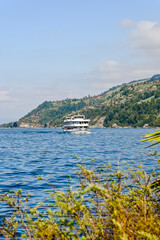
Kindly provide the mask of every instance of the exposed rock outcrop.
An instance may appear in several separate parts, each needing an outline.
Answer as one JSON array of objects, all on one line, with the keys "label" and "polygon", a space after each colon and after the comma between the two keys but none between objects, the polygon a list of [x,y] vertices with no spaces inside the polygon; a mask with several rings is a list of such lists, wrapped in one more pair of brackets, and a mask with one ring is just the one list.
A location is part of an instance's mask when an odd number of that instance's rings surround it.
[{"label": "exposed rock outcrop", "polygon": [[95,119],[97,122],[97,123],[89,127],[94,128],[104,128],[103,124],[104,122],[105,117],[100,117],[102,118],[97,119],[99,120]]}]

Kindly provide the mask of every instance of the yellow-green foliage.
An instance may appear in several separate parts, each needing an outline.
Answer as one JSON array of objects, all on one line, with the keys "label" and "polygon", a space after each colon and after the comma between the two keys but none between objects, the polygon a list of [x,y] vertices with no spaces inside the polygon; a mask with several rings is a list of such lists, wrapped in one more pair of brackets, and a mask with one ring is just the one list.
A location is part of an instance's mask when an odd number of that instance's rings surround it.
[{"label": "yellow-green foliage", "polygon": [[[28,203],[29,196],[23,198],[21,190],[12,194],[12,192],[2,195],[0,200],[6,203],[14,209],[13,213],[10,218],[6,218],[0,228],[0,232],[6,239],[27,239],[66,240],[79,239],[83,240],[118,239],[116,240],[147,239],[158,240],[160,235],[160,206],[158,200],[159,195],[149,186],[154,176],[146,174],[144,170],[140,167],[135,171],[129,169],[125,172],[119,171],[114,171],[111,166],[103,166],[100,170],[95,171],[88,169],[83,165],[79,165],[80,170],[76,173],[79,178],[79,188],[73,191],[70,186],[67,192],[58,191],[56,188],[51,194],[50,204],[44,203],[40,203],[34,208],[29,208]],[[20,238],[18,236],[21,234]]]},{"label": "yellow-green foliage", "polygon": [[153,133],[145,135],[143,136],[146,138],[141,141],[152,141],[153,143],[154,144],[150,145],[150,147],[160,143],[160,130],[159,129],[157,130]]},{"label": "yellow-green foliage", "polygon": [[[155,132],[150,134],[144,135],[144,139],[141,141],[147,141],[151,142],[150,141],[154,143],[148,147],[150,147],[156,145],[160,143],[160,130],[156,130]],[[151,189],[152,187],[155,191],[160,193],[160,176],[158,176],[158,178],[151,183]],[[160,157],[160,155],[158,154],[157,154],[157,150],[156,149],[154,153],[151,153],[151,155],[157,155],[157,156]],[[160,159],[160,158],[158,160],[159,163]]]}]

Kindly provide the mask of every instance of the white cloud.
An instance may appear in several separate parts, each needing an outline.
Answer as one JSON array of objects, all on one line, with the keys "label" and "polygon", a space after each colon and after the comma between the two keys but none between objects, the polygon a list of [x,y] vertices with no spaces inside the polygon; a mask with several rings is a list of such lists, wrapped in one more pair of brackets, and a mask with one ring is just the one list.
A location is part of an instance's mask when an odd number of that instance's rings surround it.
[{"label": "white cloud", "polygon": [[135,28],[131,31],[130,36],[131,43],[131,47],[142,55],[143,55],[148,58],[157,56],[159,60],[160,48],[160,23],[158,22],[156,22],[142,21],[137,23]]},{"label": "white cloud", "polygon": [[10,99],[9,95],[9,91],[8,90],[4,90],[0,89],[0,102],[8,101]]},{"label": "white cloud", "polygon": [[131,19],[125,19],[121,21],[119,25],[124,28],[130,28],[134,26],[135,24],[133,20]]},{"label": "white cloud", "polygon": [[117,62],[113,60],[108,60],[110,61],[107,61],[101,64],[98,68],[99,72],[106,72],[106,71],[110,72],[114,71],[115,68],[117,71],[118,65],[118,63]]},{"label": "white cloud", "polygon": [[129,29],[127,39],[123,39],[125,43],[124,50],[129,49],[133,52],[127,55],[129,56],[125,56],[125,62],[122,58],[118,61],[108,59],[100,64],[97,68],[92,74],[91,78],[93,82],[93,86],[102,90],[102,91],[116,85],[134,80],[142,79],[145,78],[150,77],[155,74],[160,73],[160,29],[160,23],[156,22],[143,21],[136,23],[129,19],[128,19],[121,22],[120,25]]},{"label": "white cloud", "polygon": [[18,109],[20,99],[19,98],[18,94],[20,91],[21,90],[15,87],[9,87],[5,86],[7,87],[0,87],[0,114],[2,117],[3,113],[4,112],[8,114],[6,115],[10,115],[10,114],[12,110],[16,112],[16,108]]},{"label": "white cloud", "polygon": [[101,91],[111,88],[111,87],[134,80],[143,79],[151,76],[157,73],[159,73],[159,66],[154,66],[147,63],[137,64],[124,64],[113,61],[105,61],[107,62],[101,64],[96,71],[92,74],[93,86],[95,88],[101,89]]}]

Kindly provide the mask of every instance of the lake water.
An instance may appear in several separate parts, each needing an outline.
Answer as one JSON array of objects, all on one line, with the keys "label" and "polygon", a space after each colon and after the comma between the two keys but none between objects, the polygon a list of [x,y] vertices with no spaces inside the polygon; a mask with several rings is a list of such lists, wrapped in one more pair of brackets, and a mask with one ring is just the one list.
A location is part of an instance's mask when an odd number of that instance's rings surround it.
[{"label": "lake water", "polygon": [[[22,189],[24,193],[30,192],[32,204],[35,204],[45,199],[49,194],[43,190],[49,187],[42,181],[38,181],[36,178],[39,174],[44,176],[47,181],[55,185],[59,189],[66,190],[69,179],[68,181],[68,175],[71,175],[73,179],[73,186],[75,187],[77,183],[77,180],[75,172],[77,168],[77,163],[86,159],[86,165],[91,164],[91,160],[87,158],[95,158],[95,165],[100,163],[104,164],[111,163],[115,169],[117,168],[118,160],[122,170],[125,166],[123,162],[124,161],[134,168],[141,162],[144,166],[144,169],[148,172],[152,171],[156,165],[156,158],[147,154],[154,149],[144,149],[149,144],[140,142],[144,134],[150,133],[154,131],[153,129],[91,129],[91,134],[76,135],[63,133],[61,129],[0,129],[0,192],[3,193],[9,190],[13,190]],[[4,204],[0,203],[0,215],[5,215],[9,209]],[[81,160],[77,160],[74,156],[75,154],[82,158]]]}]

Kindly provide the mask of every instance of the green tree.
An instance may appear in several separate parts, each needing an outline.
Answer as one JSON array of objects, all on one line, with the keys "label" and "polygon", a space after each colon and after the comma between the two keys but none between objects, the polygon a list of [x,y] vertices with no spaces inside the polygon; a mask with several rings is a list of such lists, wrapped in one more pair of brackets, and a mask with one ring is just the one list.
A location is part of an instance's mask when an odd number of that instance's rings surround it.
[{"label": "green tree", "polygon": [[17,122],[14,122],[13,125],[14,128],[18,127],[18,126]]}]

